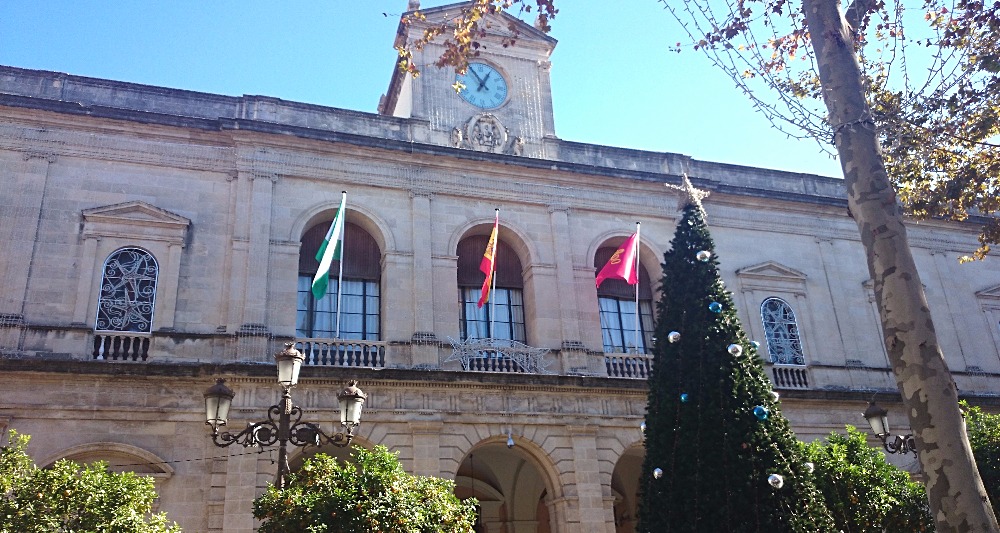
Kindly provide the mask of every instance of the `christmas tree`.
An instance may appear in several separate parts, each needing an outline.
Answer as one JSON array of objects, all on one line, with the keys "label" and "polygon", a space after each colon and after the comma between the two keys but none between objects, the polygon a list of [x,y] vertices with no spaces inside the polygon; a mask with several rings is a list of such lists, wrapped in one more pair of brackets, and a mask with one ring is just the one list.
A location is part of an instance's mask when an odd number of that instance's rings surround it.
[{"label": "christmas tree", "polygon": [[699,199],[706,194],[693,188],[685,175],[681,189],[684,208],[670,250],[664,257],[661,296],[657,306],[656,340],[645,424],[645,457],[640,484],[639,531],[650,533],[681,532],[802,532],[833,531],[833,521],[812,479],[812,466],[806,462],[758,357],[755,343],[750,342],[743,331],[731,297],[719,275],[717,258]]}]

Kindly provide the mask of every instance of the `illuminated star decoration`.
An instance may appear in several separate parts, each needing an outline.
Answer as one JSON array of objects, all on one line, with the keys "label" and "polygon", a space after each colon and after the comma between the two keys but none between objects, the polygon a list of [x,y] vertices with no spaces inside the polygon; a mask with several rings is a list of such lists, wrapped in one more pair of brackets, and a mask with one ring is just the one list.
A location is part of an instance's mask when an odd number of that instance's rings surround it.
[{"label": "illuminated star decoration", "polygon": [[682,176],[681,185],[664,184],[666,187],[679,192],[677,210],[682,211],[688,205],[693,205],[701,211],[703,216],[708,218],[702,205],[702,200],[709,196],[710,192],[706,190],[696,189],[691,183],[685,172]]}]

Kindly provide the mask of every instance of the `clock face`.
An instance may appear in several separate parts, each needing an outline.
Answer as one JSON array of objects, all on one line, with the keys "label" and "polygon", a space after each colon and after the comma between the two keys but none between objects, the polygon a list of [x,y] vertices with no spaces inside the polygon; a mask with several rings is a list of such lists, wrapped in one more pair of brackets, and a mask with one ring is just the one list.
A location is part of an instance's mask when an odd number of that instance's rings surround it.
[{"label": "clock face", "polygon": [[498,107],[506,101],[508,90],[507,83],[503,76],[493,67],[484,63],[470,63],[464,75],[457,75],[455,80],[465,86],[459,93],[462,98],[469,103],[481,109],[493,109]]}]

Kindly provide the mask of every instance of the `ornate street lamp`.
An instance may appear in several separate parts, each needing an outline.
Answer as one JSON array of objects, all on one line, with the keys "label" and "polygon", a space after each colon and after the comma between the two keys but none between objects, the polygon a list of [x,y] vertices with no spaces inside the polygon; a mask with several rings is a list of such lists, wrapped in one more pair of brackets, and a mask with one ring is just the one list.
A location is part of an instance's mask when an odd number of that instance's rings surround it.
[{"label": "ornate street lamp", "polygon": [[293,405],[289,390],[297,384],[299,371],[305,357],[290,343],[286,343],[284,350],[275,354],[279,383],[282,387],[282,398],[280,404],[269,406],[267,421],[249,423],[245,429],[235,434],[228,431],[220,432],[219,428],[227,424],[228,414],[235,394],[221,378],[204,393],[206,409],[206,423],[212,427],[212,440],[218,447],[226,447],[238,443],[246,447],[251,446],[263,447],[278,444],[278,469],[275,485],[283,490],[287,485],[287,477],[290,471],[287,456],[287,444],[303,447],[331,444],[340,447],[349,446],[354,436],[354,430],[360,423],[362,407],[367,395],[358,388],[356,379],[349,381],[346,388],[337,395],[340,405],[342,431],[329,436],[316,423],[300,421],[304,412],[299,406]]},{"label": "ornate street lamp", "polygon": [[888,453],[898,453],[903,454],[912,452],[916,455],[915,439],[911,433],[903,436],[890,434],[887,415],[887,410],[876,405],[873,398],[864,412],[863,415],[871,427],[874,434],[882,440],[884,448]]}]

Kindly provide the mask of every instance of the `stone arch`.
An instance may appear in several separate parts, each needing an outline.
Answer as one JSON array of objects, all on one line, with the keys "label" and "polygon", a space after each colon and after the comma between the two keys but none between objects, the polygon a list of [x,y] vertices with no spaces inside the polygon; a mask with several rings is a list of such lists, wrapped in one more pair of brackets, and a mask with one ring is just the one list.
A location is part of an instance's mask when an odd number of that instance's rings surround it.
[{"label": "stone arch", "polygon": [[[375,212],[362,205],[347,203],[347,221],[357,225],[370,234],[378,244],[383,254],[396,249],[395,239],[387,222]],[[288,242],[299,242],[307,230],[319,223],[332,221],[334,214],[339,203],[331,201],[323,201],[303,210],[290,226],[287,238]]]},{"label": "stone arch", "polygon": [[[499,239],[505,242],[514,250],[521,262],[522,267],[526,269],[538,262],[539,254],[537,247],[524,229],[507,221],[501,219],[500,224]],[[456,229],[449,238],[448,249],[449,254],[457,254],[458,243],[466,237],[478,235],[488,235],[493,229],[494,217],[474,219]]]},{"label": "stone arch", "polygon": [[525,524],[537,523],[536,532],[551,532],[552,518],[550,514],[551,503],[563,499],[562,486],[558,472],[549,455],[539,446],[523,435],[514,436],[514,446],[509,448],[506,435],[490,435],[469,446],[462,454],[455,477],[456,481],[456,494],[461,498],[475,496],[480,502],[480,515],[478,519],[491,531],[514,527],[518,531],[530,531]]},{"label": "stone arch", "polygon": [[[648,237],[642,236],[640,240],[639,253],[640,264],[647,270],[653,284],[654,300],[658,300],[659,288],[659,281],[662,276],[661,264],[664,251],[662,247],[651,241]],[[616,231],[607,231],[593,238],[588,248],[586,259],[586,265],[590,268],[599,249],[606,246],[613,246],[609,243],[619,243],[630,236],[630,232]]]},{"label": "stone arch", "polygon": [[113,442],[95,442],[74,446],[47,457],[38,463],[46,468],[50,467],[59,460],[64,459],[83,464],[87,464],[99,461],[106,461],[111,471],[120,472],[134,472],[138,474],[151,476],[159,483],[171,477],[174,473],[174,468],[157,455],[144,449],[132,445]]},{"label": "stone arch", "polygon": [[627,447],[620,453],[618,460],[615,463],[610,482],[611,491],[614,498],[613,508],[616,533],[634,533],[637,519],[638,503],[642,466],[645,456],[645,449],[640,441]]}]

